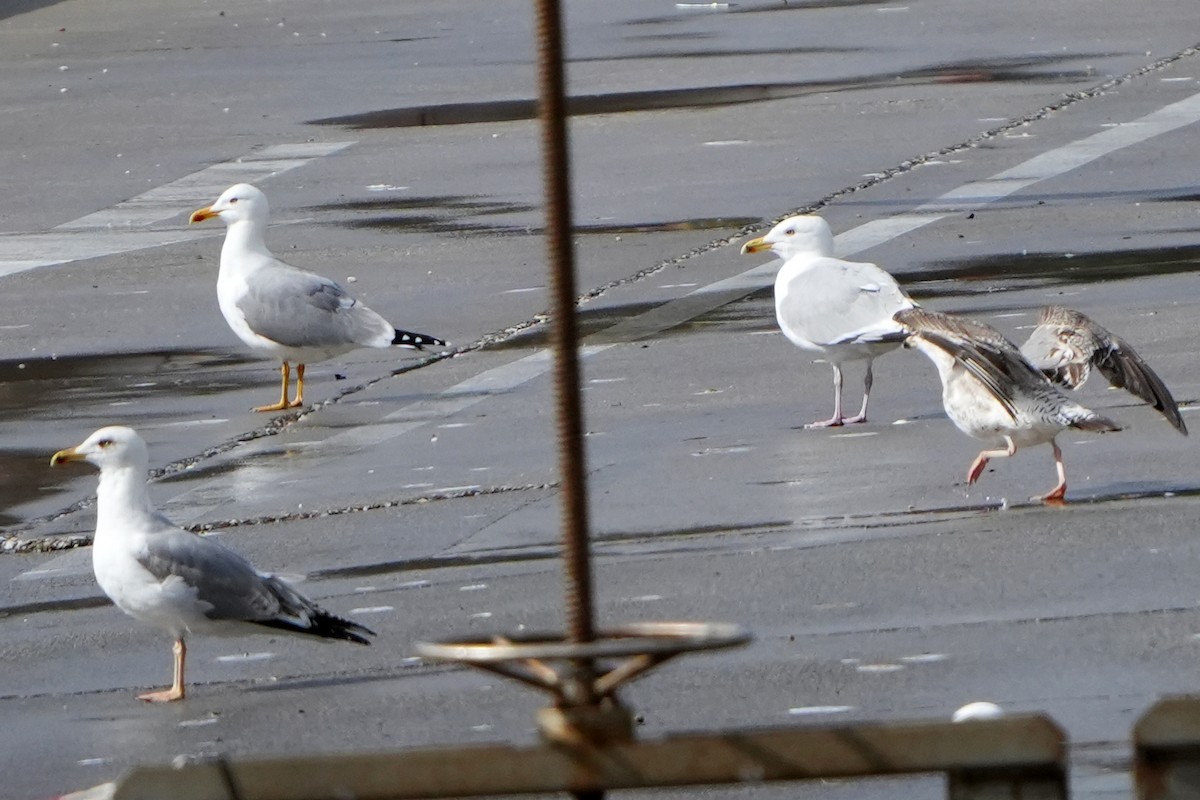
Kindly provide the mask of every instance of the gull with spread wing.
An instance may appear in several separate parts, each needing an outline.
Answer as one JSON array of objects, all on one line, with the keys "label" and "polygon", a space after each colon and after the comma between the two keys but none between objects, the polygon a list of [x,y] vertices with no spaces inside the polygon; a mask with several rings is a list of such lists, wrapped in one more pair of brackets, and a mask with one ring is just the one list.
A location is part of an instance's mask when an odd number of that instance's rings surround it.
[{"label": "gull with spread wing", "polygon": [[908,342],[927,356],[936,365],[943,387],[943,405],[948,416],[961,431],[984,442],[989,448],[979,453],[967,472],[967,482],[973,485],[992,458],[1012,457],[1019,448],[1049,443],[1052,447],[1059,481],[1050,492],[1030,499],[1054,502],[1064,499],[1067,482],[1061,450],[1054,438],[1066,428],[1096,432],[1120,431],[1117,423],[1069,399],[1022,356],[1018,348],[995,329],[974,320],[914,307],[896,314],[896,320],[911,332]]},{"label": "gull with spread wing", "polygon": [[1125,340],[1113,334],[1079,311],[1059,306],[1048,306],[1041,309],[1037,325],[1026,342],[1020,347],[1022,355],[1054,382],[1071,389],[1081,388],[1095,366],[1113,387],[1124,389],[1148,403],[1163,415],[1177,431],[1186,436],[1187,428],[1175,400],[1163,381]]}]

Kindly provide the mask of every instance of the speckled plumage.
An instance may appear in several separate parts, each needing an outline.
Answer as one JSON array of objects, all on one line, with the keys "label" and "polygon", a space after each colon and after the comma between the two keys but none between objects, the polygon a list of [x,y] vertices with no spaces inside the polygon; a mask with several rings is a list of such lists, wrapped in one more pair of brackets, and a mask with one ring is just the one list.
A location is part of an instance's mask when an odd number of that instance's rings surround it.
[{"label": "speckled plumage", "polygon": [[1012,456],[1019,448],[1049,443],[1053,449],[1059,481],[1051,492],[1033,499],[1062,500],[1066,487],[1065,470],[1055,436],[1066,428],[1100,432],[1121,430],[1115,422],[1069,399],[1020,354],[1019,349],[991,326],[965,318],[917,308],[896,313],[896,320],[910,332],[909,343],[925,354],[937,367],[943,386],[943,403],[948,416],[960,430],[994,448],[982,451],[968,470],[968,483],[975,483],[990,458]]},{"label": "speckled plumage", "polygon": [[1021,348],[1022,355],[1054,382],[1072,389],[1078,389],[1086,382],[1093,367],[1097,368],[1114,387],[1125,389],[1154,407],[1183,435],[1187,435],[1187,429],[1176,402],[1163,381],[1125,340],[1113,334],[1079,311],[1059,306],[1048,306],[1041,309],[1036,327]]}]

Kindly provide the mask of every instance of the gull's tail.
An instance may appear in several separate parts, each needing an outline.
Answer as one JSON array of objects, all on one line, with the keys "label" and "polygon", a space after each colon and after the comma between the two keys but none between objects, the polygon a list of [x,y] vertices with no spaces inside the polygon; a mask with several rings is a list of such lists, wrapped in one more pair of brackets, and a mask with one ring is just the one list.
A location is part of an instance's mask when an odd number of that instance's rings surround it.
[{"label": "gull's tail", "polygon": [[446,346],[446,342],[438,338],[428,335],[399,329],[395,329],[395,333],[391,344],[395,345],[420,350],[422,350],[426,345],[437,346]]},{"label": "gull's tail", "polygon": [[1070,403],[1062,409],[1061,413],[1064,421],[1071,427],[1078,430],[1093,432],[1118,432],[1124,429],[1119,424],[1110,419],[1091,410],[1074,403]]},{"label": "gull's tail", "polygon": [[302,595],[284,581],[275,576],[263,576],[268,588],[279,603],[279,611],[273,618],[256,620],[258,624],[294,633],[317,636],[322,638],[343,640],[365,645],[371,644],[367,637],[376,635],[374,631],[350,620],[335,616]]}]

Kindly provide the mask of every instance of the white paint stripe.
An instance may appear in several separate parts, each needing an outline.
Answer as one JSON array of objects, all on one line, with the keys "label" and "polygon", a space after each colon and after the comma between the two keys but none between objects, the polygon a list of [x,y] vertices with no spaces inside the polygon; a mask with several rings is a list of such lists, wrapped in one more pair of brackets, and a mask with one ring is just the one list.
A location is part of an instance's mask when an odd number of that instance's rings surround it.
[{"label": "white paint stripe", "polygon": [[[1148,115],[1133,123],[1112,128],[1047,152],[982,181],[965,184],[910,212],[863,224],[836,237],[835,243],[841,255],[852,255],[911,232],[950,215],[994,202],[1034,183],[1068,172],[1111,152],[1200,120],[1200,92]],[[460,412],[492,396],[510,391],[545,373],[551,367],[550,351],[542,350],[514,362],[481,373],[431,398],[413,403],[385,416],[379,424],[347,430],[329,437],[320,448],[320,455],[306,460],[307,466],[342,457],[359,448],[373,446]],[[594,355],[619,342],[628,342],[652,336],[771,285],[779,263],[778,259],[703,287],[594,334],[586,341],[604,341],[581,348],[582,357]],[[190,522],[239,496],[273,485],[296,464],[257,463],[252,470],[234,470],[168,502]],[[268,438],[247,443],[233,451],[242,458],[260,448],[268,450],[275,446]]]},{"label": "white paint stripe", "polygon": [[[1200,120],[1200,92],[1131,123],[1112,128],[1047,152],[982,181],[965,184],[908,213],[866,223],[835,237],[840,254],[851,255],[923,227],[950,215],[991,203],[1040,181],[1066,173],[1110,153]],[[381,424],[334,434],[319,448],[326,454],[305,462],[311,465],[347,455],[347,449],[375,445],[468,408],[495,394],[508,392],[546,372],[552,366],[549,351],[543,350],[468,379],[430,399],[411,404],[386,416]],[[612,341],[631,341],[653,335],[772,284],[778,259],[706,286],[590,336],[610,343],[580,348],[585,358],[613,347]],[[277,483],[284,467],[261,462],[247,469],[237,469],[171,499],[165,506],[175,511],[179,519],[191,522],[240,496]],[[231,455],[240,458],[273,446],[269,438],[240,445]],[[42,565],[41,569],[75,566],[84,559],[77,551]],[[294,472],[296,465],[289,461],[286,471]]]},{"label": "white paint stripe", "polygon": [[60,225],[46,232],[0,235],[0,276],[77,261],[167,245],[221,233],[222,229],[192,230],[177,224],[168,230],[152,230],[149,226],[176,218],[211,200],[232,183],[259,181],[303,166],[316,158],[332,154],[351,146],[353,142],[299,143],[273,145],[230,161],[213,165],[103,210]]},{"label": "white paint stripe", "polygon": [[189,230],[181,228],[173,231],[129,230],[81,233],[43,233],[0,235],[0,276],[136,250],[168,245],[208,235],[214,235],[214,231]]},{"label": "white paint stripe", "polygon": [[[962,185],[906,213],[869,222],[834,237],[836,250],[841,256],[850,256],[914,231],[956,213],[966,212],[1000,200],[1041,181],[1064,174],[1121,149],[1200,121],[1200,97],[1198,93],[1131,122],[1122,124],[1049,151],[983,180]],[[776,260],[697,290],[665,305],[680,304],[698,316],[754,292],[771,286],[781,261]],[[675,319],[679,314],[660,306],[643,316],[656,315],[665,320]],[[617,324],[633,331],[643,327],[636,317]],[[696,295],[709,295],[711,302],[707,304],[693,299]],[[613,338],[613,328],[601,334]],[[656,331],[640,335],[653,335]]]}]

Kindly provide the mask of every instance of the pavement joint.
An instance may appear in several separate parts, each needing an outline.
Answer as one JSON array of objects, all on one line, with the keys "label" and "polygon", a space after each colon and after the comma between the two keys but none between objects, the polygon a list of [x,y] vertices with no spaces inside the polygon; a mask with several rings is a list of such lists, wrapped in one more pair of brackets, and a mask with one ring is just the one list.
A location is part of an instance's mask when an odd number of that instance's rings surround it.
[{"label": "pavement joint", "polygon": [[282,523],[380,510],[389,508],[443,501],[558,488],[558,481],[549,483],[493,486],[470,486],[455,490],[430,492],[415,496],[340,507],[294,512],[283,514],[193,524],[182,527],[195,533],[249,526]]},{"label": "pavement joint", "polygon": [[[434,502],[558,488],[557,481],[546,483],[492,486],[470,486],[457,489],[423,493],[419,495],[337,507],[299,511],[282,514],[213,521],[179,526],[191,532],[197,533],[260,525],[278,524],[311,519],[345,515]],[[24,538],[14,535],[0,543],[0,553],[23,553],[67,550],[90,545],[93,537],[92,533],[75,533]],[[71,507],[74,512],[94,504],[94,496]],[[53,516],[57,519],[71,512],[64,512]],[[0,608],[0,617],[5,613]],[[166,470],[157,470],[160,474]]]}]

